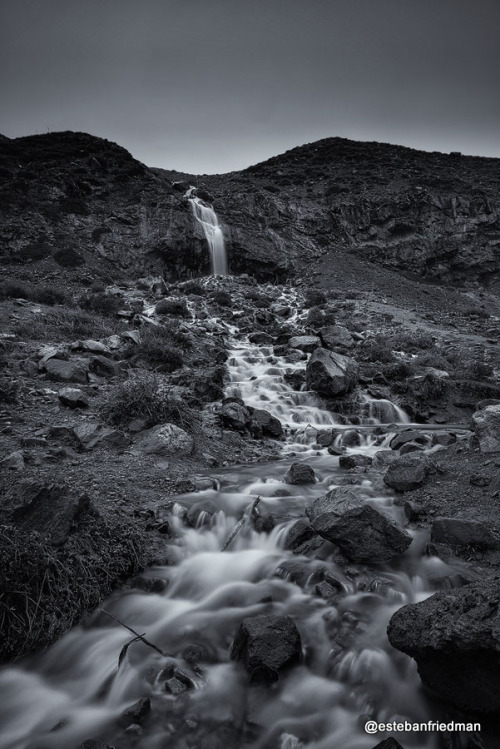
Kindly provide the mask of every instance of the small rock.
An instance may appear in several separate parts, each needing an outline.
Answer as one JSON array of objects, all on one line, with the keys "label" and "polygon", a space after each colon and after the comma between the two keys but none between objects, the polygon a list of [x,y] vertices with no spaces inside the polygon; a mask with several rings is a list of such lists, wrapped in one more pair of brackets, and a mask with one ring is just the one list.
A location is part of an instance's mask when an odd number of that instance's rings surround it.
[{"label": "small rock", "polygon": [[52,379],[66,382],[87,383],[88,379],[88,367],[86,362],[78,361],[65,361],[58,359],[52,358],[46,362],[44,367],[46,372]]},{"label": "small rock", "polygon": [[150,698],[144,698],[140,699],[122,713],[119,719],[119,722],[124,728],[131,724],[137,724],[141,725],[146,717],[150,713],[151,707]]},{"label": "small rock", "polygon": [[344,455],[339,458],[339,467],[343,469],[351,469],[357,467],[364,467],[368,466],[372,464],[372,458],[366,455],[362,454],[353,454],[351,455]]},{"label": "small rock", "polygon": [[448,446],[457,442],[457,434],[445,431],[437,431],[432,433],[432,445]]},{"label": "small rock", "polygon": [[194,447],[194,441],[191,435],[179,427],[170,423],[156,426],[143,433],[134,448],[139,452],[150,455],[164,456],[177,455],[190,455]]},{"label": "small rock", "polygon": [[16,471],[20,471],[24,469],[25,465],[24,455],[22,451],[15,451],[10,454],[4,458],[0,461],[0,470]]},{"label": "small rock", "polygon": [[221,420],[224,426],[231,429],[242,431],[246,429],[250,416],[247,408],[243,405],[237,402],[231,402],[223,405],[220,415]]},{"label": "small rock", "polygon": [[299,663],[302,650],[300,635],[294,622],[289,616],[271,615],[263,615],[254,617],[248,617],[242,620],[231,649],[231,659],[242,662],[252,679],[258,681],[271,682],[276,680],[280,671],[288,667]]},{"label": "small rock", "polygon": [[375,453],[372,460],[372,467],[377,469],[386,468],[389,464],[398,459],[398,454],[391,450],[380,450]]},{"label": "small rock", "polygon": [[262,436],[266,436],[278,439],[283,436],[283,428],[281,422],[267,411],[262,409],[253,409],[251,412],[249,423],[248,425],[251,433],[254,438],[261,438]]},{"label": "small rock", "polygon": [[122,368],[120,362],[117,362],[102,355],[94,355],[89,362],[89,369],[95,374],[102,377],[111,377],[118,376],[120,373]]},{"label": "small rock", "polygon": [[392,517],[376,509],[348,487],[334,488],[326,495],[317,499],[314,503],[306,508],[306,513],[314,530],[325,539],[339,546],[343,554],[352,561],[377,563],[387,561],[403,553],[411,544],[412,538]]},{"label": "small rock", "polygon": [[297,485],[306,484],[314,484],[316,480],[314,471],[311,466],[305,463],[298,463],[298,462],[291,465],[284,478],[286,483]]},{"label": "small rock", "polygon": [[68,387],[61,390],[58,395],[59,399],[64,406],[71,408],[84,408],[89,406],[89,400],[86,394],[81,390],[77,388]]},{"label": "small rock", "polygon": [[347,394],[355,387],[358,377],[357,363],[351,359],[323,348],[316,348],[309,360],[306,367],[306,384],[307,388],[327,397],[337,397]]},{"label": "small rock", "polygon": [[420,455],[405,455],[398,458],[391,463],[383,479],[386,485],[398,491],[404,492],[414,490],[422,486],[426,481],[432,468],[432,464],[426,456]]},{"label": "small rock", "polygon": [[409,442],[413,442],[417,444],[424,445],[428,442],[427,436],[422,433],[415,430],[408,430],[394,436],[390,443],[390,448],[393,450],[397,450],[405,444]]},{"label": "small rock", "polygon": [[288,340],[288,346],[293,349],[298,349],[305,352],[311,352],[315,349],[321,346],[321,341],[319,337],[315,336],[294,336]]},{"label": "small rock", "polygon": [[474,413],[472,419],[476,435],[479,441],[480,449],[482,453],[491,453],[500,451],[500,405],[490,405],[481,410]]},{"label": "small rock", "polygon": [[348,429],[343,432],[341,439],[341,444],[346,447],[359,447],[362,443],[362,434],[358,431],[354,429]]}]

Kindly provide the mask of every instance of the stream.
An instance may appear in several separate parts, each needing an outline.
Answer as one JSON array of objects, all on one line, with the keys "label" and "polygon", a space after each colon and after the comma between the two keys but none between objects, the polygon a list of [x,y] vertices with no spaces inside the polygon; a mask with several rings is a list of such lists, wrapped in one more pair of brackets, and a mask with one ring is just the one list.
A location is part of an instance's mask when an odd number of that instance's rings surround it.
[{"label": "stream", "polygon": [[[392,613],[406,603],[422,600],[437,590],[451,586],[463,563],[446,564],[439,558],[423,554],[428,534],[422,529],[408,527],[414,541],[406,552],[389,564],[378,565],[342,564],[332,545],[323,546],[318,558],[298,556],[285,548],[287,534],[309,503],[336,486],[351,483],[368,501],[406,525],[402,508],[393,504],[394,495],[383,485],[381,472],[350,473],[339,468],[338,458],[317,444],[318,431],[336,429],[335,445],[342,445],[346,431],[356,428],[339,422],[314,393],[293,390],[283,375],[304,368],[305,360],[293,362],[274,355],[272,347],[254,345],[233,326],[227,329],[230,342],[228,395],[241,396],[247,405],[267,410],[282,421],[286,436],[279,461],[215,469],[209,474],[217,487],[176,497],[171,522],[176,538],[172,548],[177,564],[147,570],[145,576],[168,583],[163,593],[126,590],[109,598],[104,608],[157,646],[164,655],[137,640],[128,647],[118,668],[119,654],[134,635],[100,611],[87,626],[76,626],[45,653],[0,671],[0,749],[73,749],[83,740],[102,735],[115,748],[164,749],[372,749],[384,736],[368,736],[363,730],[365,719],[427,721],[432,709],[422,692],[414,661],[390,647],[385,632]],[[267,613],[289,615],[295,622],[302,638],[303,660],[271,685],[251,684],[243,667],[229,657],[235,633],[243,618]],[[365,394],[361,396],[359,422],[365,425],[385,424],[384,430],[360,430],[358,445],[346,448],[346,454],[361,453],[371,456],[388,446],[392,435],[388,425],[409,422],[405,412],[388,401],[375,401]],[[274,528],[259,534],[248,521],[224,553],[219,552],[245,509],[260,496],[259,512],[274,517]],[[143,728],[115,729],[115,720],[126,709],[145,696],[151,698],[152,712]],[[316,484],[288,485],[283,479],[291,463],[306,461],[315,471]],[[435,733],[396,735],[407,749],[438,749]],[[200,511],[197,528],[187,527],[182,518],[186,507],[199,502],[216,505],[217,513]],[[340,591],[333,602],[320,597],[321,581],[334,581]]]}]

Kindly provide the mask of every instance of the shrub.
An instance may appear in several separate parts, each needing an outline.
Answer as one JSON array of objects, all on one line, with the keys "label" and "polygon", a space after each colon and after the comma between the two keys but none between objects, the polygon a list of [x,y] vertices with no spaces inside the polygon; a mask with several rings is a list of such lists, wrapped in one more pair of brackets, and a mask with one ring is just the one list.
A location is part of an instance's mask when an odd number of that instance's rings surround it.
[{"label": "shrub", "polygon": [[415,374],[415,366],[413,362],[397,361],[396,362],[388,364],[383,368],[383,375],[389,380],[394,380],[396,381],[405,379]]},{"label": "shrub", "polygon": [[115,315],[118,311],[120,307],[120,301],[116,296],[102,292],[96,292],[81,296],[78,302],[80,307],[84,309],[94,311],[106,315]]},{"label": "shrub", "polygon": [[150,326],[142,331],[139,343],[130,347],[126,352],[126,356],[135,356],[143,360],[161,372],[172,372],[184,364],[182,350],[190,347],[191,341],[188,335],[180,331],[176,331],[166,326]]},{"label": "shrub", "polygon": [[29,286],[16,282],[6,282],[0,286],[0,299],[17,298],[21,298],[50,306],[58,304],[64,304],[68,302],[69,298],[66,293],[54,287],[50,286],[37,287]]},{"label": "shrub", "polygon": [[315,306],[310,308],[308,312],[306,321],[308,325],[318,328],[325,324],[325,316],[323,312],[319,307]]},{"label": "shrub", "polygon": [[156,374],[145,371],[141,371],[132,374],[125,382],[115,385],[108,395],[106,401],[101,410],[103,418],[111,424],[124,425],[136,418],[145,419],[148,427],[163,423],[174,423],[183,428],[191,430],[196,422],[195,414],[182,399],[172,394],[170,390]]},{"label": "shrub", "polygon": [[177,317],[191,317],[185,299],[175,298],[165,298],[156,304],[155,312],[160,315],[169,315]]},{"label": "shrub", "polygon": [[417,328],[418,329],[402,331],[392,337],[392,346],[394,350],[401,350],[405,351],[419,349],[431,349],[435,344],[434,340],[430,332]]},{"label": "shrub", "polygon": [[60,309],[48,311],[44,314],[33,315],[32,319],[27,322],[18,323],[14,329],[17,336],[29,340],[47,340],[53,342],[61,342],[72,341],[82,338],[102,338],[110,336],[116,331],[110,324],[109,320],[95,313],[93,314],[80,309],[58,308]]},{"label": "shrub", "polygon": [[437,351],[432,352],[427,352],[422,354],[418,354],[414,359],[414,363],[419,366],[426,367],[431,367],[436,369],[445,370],[449,369],[450,365],[449,361],[440,353]]},{"label": "shrub", "polygon": [[449,387],[449,383],[448,379],[442,378],[430,373],[425,375],[422,379],[416,382],[414,390],[416,395],[423,401],[434,400],[441,398],[447,393]]},{"label": "shrub", "polygon": [[395,358],[392,348],[386,338],[381,335],[377,335],[364,341],[359,348],[359,353],[358,358],[362,361],[388,363],[393,362]]},{"label": "shrub", "polygon": [[84,257],[72,248],[66,248],[61,250],[54,254],[54,259],[57,263],[63,267],[72,268],[77,267],[85,263]]},{"label": "shrub", "polygon": [[205,288],[201,284],[201,283],[195,280],[189,280],[182,284],[182,289],[186,294],[190,294],[200,296],[205,296]]}]

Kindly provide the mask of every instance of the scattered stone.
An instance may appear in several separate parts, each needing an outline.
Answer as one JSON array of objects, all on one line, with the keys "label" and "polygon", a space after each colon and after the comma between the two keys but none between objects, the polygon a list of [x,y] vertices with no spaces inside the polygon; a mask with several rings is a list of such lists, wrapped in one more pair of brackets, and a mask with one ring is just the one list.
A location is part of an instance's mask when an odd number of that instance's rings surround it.
[{"label": "scattered stone", "polygon": [[180,455],[190,455],[194,447],[194,441],[191,435],[179,427],[170,423],[157,426],[145,431],[136,443],[135,448],[136,450],[145,454],[161,456]]},{"label": "scattered stone", "polygon": [[20,471],[24,469],[25,465],[24,455],[22,451],[14,451],[0,461],[0,470],[15,471]]},{"label": "scattered stone", "polygon": [[452,546],[474,546],[486,548],[499,548],[499,542],[487,525],[479,521],[461,519],[457,518],[438,518],[433,521],[431,532],[431,541],[435,543],[443,543]]},{"label": "scattered stone", "polygon": [[329,446],[327,450],[330,455],[334,456],[338,456],[343,455],[345,451],[345,447],[343,448],[332,445],[330,446]]},{"label": "scattered stone", "polygon": [[343,554],[352,561],[377,563],[387,561],[403,553],[411,544],[413,538],[392,517],[376,509],[347,486],[334,489],[324,496],[317,499],[313,504],[306,508],[306,513],[314,530],[325,539],[339,546]]},{"label": "scattered stone", "polygon": [[119,719],[119,723],[125,728],[131,724],[137,724],[141,725],[144,721],[146,717],[150,712],[151,708],[151,703],[149,697],[140,699],[130,707],[124,711],[122,713]]},{"label": "scattered stone", "polygon": [[339,325],[333,325],[329,326],[325,326],[319,330],[319,334],[323,347],[331,350],[338,348],[352,348],[354,345],[354,340],[347,328]]},{"label": "scattered stone", "polygon": [[17,528],[26,532],[34,531],[46,538],[55,546],[63,545],[72,531],[74,523],[86,514],[90,508],[90,500],[87,494],[75,491],[65,484],[44,484],[35,482],[25,484],[11,496],[7,498],[1,513],[5,519]]},{"label": "scattered stone", "polygon": [[58,395],[59,399],[64,406],[71,408],[86,408],[89,404],[89,400],[86,394],[81,390],[77,388],[68,387],[61,390]]},{"label": "scattered stone", "polygon": [[67,360],[68,356],[66,350],[66,349],[52,345],[43,345],[38,351],[37,356],[40,357],[38,363],[38,369],[42,372],[45,368],[47,363],[50,359],[54,358],[62,360]]},{"label": "scattered stone", "polygon": [[425,685],[441,699],[462,709],[487,713],[500,711],[500,681],[498,677],[500,670],[500,578],[492,579],[437,593],[419,603],[403,606],[392,616],[388,629],[389,640],[394,647],[416,659],[420,676]]},{"label": "scattered stone", "polygon": [[327,397],[336,397],[347,394],[356,386],[358,375],[357,366],[354,360],[323,348],[316,348],[309,360],[306,367],[306,382],[307,388]]},{"label": "scattered stone", "polygon": [[457,442],[457,436],[455,433],[444,431],[437,431],[432,433],[432,445],[448,446]]},{"label": "scattered stone", "polygon": [[190,526],[194,528],[209,524],[210,524],[211,518],[218,513],[219,509],[213,500],[207,499],[195,503],[190,506],[186,516],[186,521]]},{"label": "scattered stone", "polygon": [[487,475],[481,473],[478,472],[471,474],[469,481],[470,485],[474,486],[483,487],[487,487],[491,482],[494,476]]},{"label": "scattered stone", "polygon": [[380,450],[375,453],[372,460],[372,467],[378,469],[384,468],[397,459],[398,459],[398,454],[391,450]]},{"label": "scattered stone", "polygon": [[333,438],[333,430],[325,430],[317,433],[316,442],[322,447],[328,447],[332,444]]},{"label": "scattered stone", "polygon": [[368,466],[372,464],[372,458],[366,455],[362,454],[353,454],[351,455],[344,455],[339,458],[339,467],[343,469],[351,469],[357,467],[364,467]]},{"label": "scattered stone", "polygon": [[424,445],[429,441],[425,434],[415,430],[406,430],[394,436],[390,443],[390,448],[393,450],[397,450],[407,443],[412,442],[417,444]]},{"label": "scattered stone", "polygon": [[46,372],[52,379],[66,382],[87,383],[88,379],[88,367],[87,362],[77,361],[64,361],[60,359],[51,358],[45,363],[44,368]]},{"label": "scattered stone", "polygon": [[274,338],[269,334],[261,331],[250,334],[248,338],[250,343],[257,345],[274,345]]},{"label": "scattered stone", "polygon": [[405,515],[409,522],[416,522],[422,518],[426,514],[426,510],[423,506],[412,501],[406,501],[404,505],[404,511]]},{"label": "scattered stone", "polygon": [[100,341],[98,341],[91,339],[83,341],[77,341],[70,347],[73,349],[82,349],[82,350],[97,354],[104,354],[109,353],[109,349],[107,345]]},{"label": "scattered stone", "polygon": [[288,346],[293,349],[298,349],[307,353],[313,351],[317,348],[321,346],[321,341],[319,337],[315,336],[293,336],[288,341]]},{"label": "scattered stone", "polygon": [[95,374],[102,377],[111,377],[118,376],[120,373],[122,368],[120,362],[117,362],[102,355],[96,355],[91,358],[89,365],[89,369]]},{"label": "scattered stone", "polygon": [[231,402],[223,405],[220,415],[221,420],[224,427],[240,431],[245,430],[249,420],[249,413],[247,408],[243,405],[237,402]]},{"label": "scattered stone", "polygon": [[316,533],[310,524],[310,523],[303,519],[299,519],[290,529],[287,534],[285,541],[285,548],[295,552],[302,548],[306,544],[318,538]]},{"label": "scattered stone", "polygon": [[479,441],[480,449],[482,453],[491,453],[500,451],[500,405],[489,405],[483,409],[474,413],[472,419],[476,435]]},{"label": "scattered stone", "polygon": [[425,448],[421,445],[415,442],[407,442],[400,447],[399,454],[404,455],[417,452],[423,452]]},{"label": "scattered stone", "polygon": [[283,428],[279,419],[271,415],[268,411],[261,409],[252,409],[250,416],[250,420],[248,425],[251,433],[254,438],[260,438],[263,436],[267,436],[276,439],[282,438],[283,433]]},{"label": "scattered stone", "polygon": [[398,491],[402,492],[414,490],[422,486],[426,481],[432,469],[432,465],[429,459],[423,455],[405,455],[398,458],[391,463],[383,479],[386,485]]},{"label": "scattered stone", "polygon": [[359,447],[362,443],[362,434],[358,430],[352,429],[348,429],[343,432],[341,439],[341,444],[346,447]]},{"label": "scattered stone", "polygon": [[280,670],[299,663],[302,650],[300,634],[293,620],[289,616],[271,615],[262,615],[255,617],[246,617],[241,623],[232,646],[231,659],[242,662],[253,681],[261,681],[269,683],[277,680]]},{"label": "scattered stone", "polygon": [[284,478],[284,481],[289,484],[299,485],[306,484],[314,484],[316,480],[314,471],[311,466],[305,463],[300,463],[296,462],[291,465]]}]

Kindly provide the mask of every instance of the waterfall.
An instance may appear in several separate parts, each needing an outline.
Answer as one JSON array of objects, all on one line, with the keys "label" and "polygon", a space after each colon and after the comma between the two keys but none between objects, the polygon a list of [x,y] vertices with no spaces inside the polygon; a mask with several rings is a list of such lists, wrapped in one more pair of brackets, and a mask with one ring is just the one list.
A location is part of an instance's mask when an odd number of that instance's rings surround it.
[{"label": "waterfall", "polygon": [[212,207],[200,198],[192,195],[195,188],[191,187],[186,194],[191,204],[193,212],[195,218],[201,225],[210,250],[212,270],[213,275],[227,275],[227,262],[225,246],[223,234],[216,214]]}]

